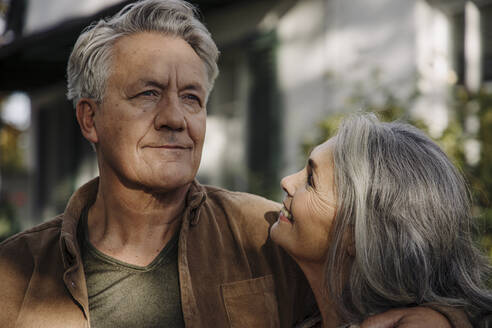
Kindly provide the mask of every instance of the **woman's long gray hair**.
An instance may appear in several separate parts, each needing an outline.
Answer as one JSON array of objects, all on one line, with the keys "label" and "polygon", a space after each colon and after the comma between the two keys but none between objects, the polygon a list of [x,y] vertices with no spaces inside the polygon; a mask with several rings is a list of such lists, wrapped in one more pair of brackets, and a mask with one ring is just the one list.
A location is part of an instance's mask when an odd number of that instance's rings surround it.
[{"label": "woman's long gray hair", "polygon": [[[463,307],[473,315],[492,311],[492,292],[486,288],[484,280],[491,274],[488,262],[475,246],[472,237],[472,222],[469,193],[463,178],[440,148],[419,130],[407,124],[380,122],[374,114],[358,114],[345,120],[338,129],[334,153],[335,179],[338,196],[338,208],[332,231],[332,246],[329,251],[326,269],[326,284],[330,296],[339,301],[339,314],[348,321],[359,321],[368,315],[384,311],[390,308],[436,302],[442,305]],[[355,256],[347,273],[344,269],[344,264],[350,256],[346,251],[355,244]]]}]

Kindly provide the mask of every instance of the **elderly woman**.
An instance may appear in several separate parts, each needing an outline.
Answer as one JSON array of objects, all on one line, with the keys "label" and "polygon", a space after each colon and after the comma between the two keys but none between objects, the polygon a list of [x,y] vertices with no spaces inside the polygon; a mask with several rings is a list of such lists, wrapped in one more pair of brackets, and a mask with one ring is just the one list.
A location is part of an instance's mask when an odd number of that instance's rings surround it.
[{"label": "elderly woman", "polygon": [[281,185],[287,194],[278,221],[271,227],[271,237],[295,259],[305,274],[314,292],[321,313],[322,327],[337,327],[341,325],[361,322],[370,315],[394,308],[426,304],[437,304],[465,309],[473,318],[492,312],[492,292],[485,287],[484,278],[490,271],[486,260],[473,245],[471,234],[472,223],[469,196],[463,179],[440,148],[420,131],[406,124],[381,122],[372,114],[359,114],[345,120],[339,128],[338,134],[313,150],[304,169],[283,179]]}]

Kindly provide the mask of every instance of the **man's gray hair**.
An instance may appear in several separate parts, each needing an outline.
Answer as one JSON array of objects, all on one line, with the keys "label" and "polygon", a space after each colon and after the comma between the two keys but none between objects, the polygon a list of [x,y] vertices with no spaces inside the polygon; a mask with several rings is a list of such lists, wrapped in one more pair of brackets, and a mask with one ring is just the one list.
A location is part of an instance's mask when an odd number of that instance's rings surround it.
[{"label": "man's gray hair", "polygon": [[[472,219],[469,193],[463,178],[444,153],[433,141],[416,128],[404,123],[381,123],[374,114],[358,114],[346,119],[339,128],[334,149],[335,183],[337,189],[338,207],[332,230],[332,243],[326,264],[326,285],[330,296],[339,301],[339,312],[346,320],[359,321],[371,314],[377,313],[396,307],[409,306],[435,302],[442,305],[461,306],[475,315],[492,311],[492,293],[486,287],[484,282],[491,272],[488,261],[474,245],[472,238]],[[352,262],[348,251],[355,243],[355,257]]]},{"label": "man's gray hair", "polygon": [[107,20],[103,19],[85,29],[78,39],[68,61],[67,72],[68,89],[67,98],[73,101],[74,107],[79,99],[85,97],[93,99],[100,103],[104,94],[106,82],[110,72],[112,47],[116,41],[122,37],[141,32],[155,32],[174,37],[180,37],[190,45],[201,59],[206,67],[209,85],[208,92],[212,89],[218,70],[217,63],[219,52],[208,30],[197,17],[197,11],[193,5],[181,0],[144,0],[127,5],[113,17]]}]

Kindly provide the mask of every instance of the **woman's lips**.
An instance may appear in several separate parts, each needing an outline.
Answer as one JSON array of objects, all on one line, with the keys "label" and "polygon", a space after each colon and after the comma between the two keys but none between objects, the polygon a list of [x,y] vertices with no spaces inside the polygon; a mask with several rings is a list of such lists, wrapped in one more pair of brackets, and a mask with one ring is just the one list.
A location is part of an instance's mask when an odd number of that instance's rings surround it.
[{"label": "woman's lips", "polygon": [[292,224],[294,221],[291,213],[284,207],[280,210],[279,214],[279,218],[278,219],[285,222]]}]

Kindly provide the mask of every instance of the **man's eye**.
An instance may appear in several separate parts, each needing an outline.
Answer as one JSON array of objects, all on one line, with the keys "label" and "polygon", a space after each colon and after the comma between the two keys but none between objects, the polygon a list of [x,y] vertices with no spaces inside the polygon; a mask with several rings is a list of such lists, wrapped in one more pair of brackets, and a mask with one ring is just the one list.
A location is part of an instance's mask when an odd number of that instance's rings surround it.
[{"label": "man's eye", "polygon": [[197,96],[193,94],[186,94],[182,96],[184,100],[192,102],[195,102],[201,105],[201,99]]},{"label": "man's eye", "polygon": [[138,95],[140,96],[153,97],[158,96],[158,95],[157,91],[153,90],[147,90],[142,92]]}]

